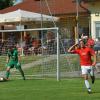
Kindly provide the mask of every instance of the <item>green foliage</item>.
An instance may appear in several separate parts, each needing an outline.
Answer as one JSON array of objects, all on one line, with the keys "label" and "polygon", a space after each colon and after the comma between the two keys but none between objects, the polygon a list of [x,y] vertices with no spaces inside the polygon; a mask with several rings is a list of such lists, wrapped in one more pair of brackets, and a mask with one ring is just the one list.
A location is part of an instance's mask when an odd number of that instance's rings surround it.
[{"label": "green foliage", "polygon": [[13,5],[13,0],[0,0],[0,10],[11,6]]}]

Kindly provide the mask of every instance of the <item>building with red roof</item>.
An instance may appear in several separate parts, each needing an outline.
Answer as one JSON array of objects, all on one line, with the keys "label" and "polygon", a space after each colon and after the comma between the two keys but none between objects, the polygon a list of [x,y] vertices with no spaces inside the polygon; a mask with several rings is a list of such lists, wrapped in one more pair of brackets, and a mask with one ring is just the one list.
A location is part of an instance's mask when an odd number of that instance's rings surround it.
[{"label": "building with red roof", "polygon": [[[51,10],[52,14],[58,15],[67,14],[71,14],[76,13],[76,2],[75,4],[74,0],[47,0],[47,3],[45,1],[45,0],[40,1],[42,0],[23,0],[23,2],[18,4],[11,7],[5,8],[7,9],[0,10],[0,13],[5,13],[17,10],[18,9],[20,9],[33,12],[41,12],[41,8],[43,12],[44,13],[48,14],[49,12],[47,6],[49,6],[50,10]],[[86,10],[82,8],[79,6],[79,13],[86,13]],[[87,4],[83,4],[86,9],[88,5]],[[47,4],[48,3],[48,5]]]},{"label": "building with red roof", "polygon": [[75,30],[76,24],[78,21],[79,25],[79,34],[83,33],[83,31],[87,33],[88,33],[89,23],[89,16],[90,16],[89,12],[87,8],[88,8],[88,4],[83,2],[79,3],[78,8],[78,13],[79,15],[78,20],[77,22],[76,19],[77,11],[76,4],[75,0],[23,0],[23,2],[18,4],[11,7],[5,8],[7,9],[0,10],[0,14],[6,13],[17,10],[19,9],[33,12],[46,14],[50,15],[52,14],[54,16],[60,17],[60,18],[59,22],[56,23],[59,28],[60,28],[61,32],[62,33],[63,33],[62,30],[66,29],[67,31],[65,32],[68,32],[63,34],[66,34],[66,37],[73,37],[75,34]]}]

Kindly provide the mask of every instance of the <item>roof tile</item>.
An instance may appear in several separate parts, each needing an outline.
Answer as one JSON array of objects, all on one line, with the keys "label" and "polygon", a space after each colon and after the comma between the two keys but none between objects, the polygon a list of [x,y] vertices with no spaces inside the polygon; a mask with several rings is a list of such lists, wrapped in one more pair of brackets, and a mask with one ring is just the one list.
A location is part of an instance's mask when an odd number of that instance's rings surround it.
[{"label": "roof tile", "polygon": [[[0,13],[5,13],[17,10],[18,9],[26,10],[29,11],[36,12],[40,13],[40,12],[44,13],[49,14],[49,10],[45,1],[45,0],[42,1],[42,4],[40,1],[32,0],[25,0],[25,1],[19,4],[15,5],[11,7],[5,8],[7,9],[0,10]],[[48,0],[48,4],[51,12],[53,14],[63,14],[76,13],[76,3],[72,1],[74,0]],[[83,8],[79,7],[79,12],[86,12]],[[83,3],[83,6],[87,8],[88,6],[88,5]]]}]

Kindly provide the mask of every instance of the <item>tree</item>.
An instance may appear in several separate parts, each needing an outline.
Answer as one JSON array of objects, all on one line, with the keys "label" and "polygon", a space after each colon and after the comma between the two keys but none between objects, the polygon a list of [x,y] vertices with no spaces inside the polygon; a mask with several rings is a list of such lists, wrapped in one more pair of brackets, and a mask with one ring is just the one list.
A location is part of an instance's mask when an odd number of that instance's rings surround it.
[{"label": "tree", "polygon": [[0,0],[0,10],[11,6],[13,5],[13,0]]}]

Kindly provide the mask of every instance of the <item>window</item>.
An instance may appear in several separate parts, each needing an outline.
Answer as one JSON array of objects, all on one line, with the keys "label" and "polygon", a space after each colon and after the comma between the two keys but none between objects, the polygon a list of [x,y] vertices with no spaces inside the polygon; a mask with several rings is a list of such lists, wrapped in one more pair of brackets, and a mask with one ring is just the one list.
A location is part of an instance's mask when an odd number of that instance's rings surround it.
[{"label": "window", "polygon": [[100,21],[99,21],[95,23],[95,28],[96,30],[95,29],[96,33],[96,38],[100,37]]}]

